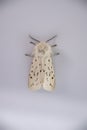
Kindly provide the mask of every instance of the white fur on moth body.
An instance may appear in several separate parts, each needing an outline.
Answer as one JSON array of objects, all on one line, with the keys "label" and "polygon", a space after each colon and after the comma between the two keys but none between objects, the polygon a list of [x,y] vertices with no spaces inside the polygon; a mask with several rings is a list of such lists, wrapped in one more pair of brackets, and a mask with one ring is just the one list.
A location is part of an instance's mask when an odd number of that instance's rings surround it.
[{"label": "white fur on moth body", "polygon": [[31,90],[36,90],[41,88],[42,86],[43,88],[44,89],[48,91],[52,91],[55,87],[55,80],[54,69],[52,59],[52,50],[50,45],[46,43],[42,42],[39,43],[35,46],[32,54],[33,58],[29,75],[28,84],[29,88],[33,89]]}]

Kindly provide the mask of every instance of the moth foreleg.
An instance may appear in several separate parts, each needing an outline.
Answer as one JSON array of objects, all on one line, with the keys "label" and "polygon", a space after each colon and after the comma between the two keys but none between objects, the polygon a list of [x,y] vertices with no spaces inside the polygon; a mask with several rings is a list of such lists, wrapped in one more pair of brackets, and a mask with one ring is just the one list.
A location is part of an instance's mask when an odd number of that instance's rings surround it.
[{"label": "moth foreleg", "polygon": [[34,56],[31,54],[25,54],[25,56],[32,57]]},{"label": "moth foreleg", "polygon": [[58,52],[56,53],[54,53],[53,56],[56,56],[61,54]]},{"label": "moth foreleg", "polygon": [[56,44],[52,45],[50,46],[52,47],[56,47],[58,45]]}]

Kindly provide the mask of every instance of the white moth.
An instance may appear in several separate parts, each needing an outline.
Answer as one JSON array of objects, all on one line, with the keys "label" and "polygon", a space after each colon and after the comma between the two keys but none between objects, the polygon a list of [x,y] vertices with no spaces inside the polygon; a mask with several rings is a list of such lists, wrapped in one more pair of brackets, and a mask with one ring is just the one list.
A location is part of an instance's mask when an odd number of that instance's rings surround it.
[{"label": "white moth", "polygon": [[[30,36],[30,38],[36,41],[38,43],[30,42],[35,45],[34,49],[31,55],[29,54],[24,54],[27,56],[32,56],[33,58],[31,66],[29,75],[28,84],[29,88],[31,88],[33,90],[37,90],[41,88],[41,87],[46,90],[48,91],[52,91],[55,87],[55,77],[53,63],[52,58],[53,54],[52,47],[57,46],[55,45],[49,45],[47,42],[51,40],[57,36],[55,36],[45,42],[41,42],[38,40]],[[56,53],[54,54],[58,54],[60,53]]]}]

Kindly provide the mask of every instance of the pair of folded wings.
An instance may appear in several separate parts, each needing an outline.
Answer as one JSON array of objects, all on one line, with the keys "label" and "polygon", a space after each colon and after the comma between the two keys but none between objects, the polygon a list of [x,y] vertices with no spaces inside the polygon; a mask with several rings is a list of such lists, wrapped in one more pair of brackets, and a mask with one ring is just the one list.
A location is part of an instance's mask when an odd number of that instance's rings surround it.
[{"label": "pair of folded wings", "polygon": [[28,84],[30,89],[31,88],[32,90],[36,90],[41,88],[42,87],[44,87],[42,88],[46,90],[48,91],[52,91],[54,89],[55,85],[55,78],[53,65],[52,61],[52,57],[51,56],[49,57],[44,58],[36,57],[36,55],[33,59],[33,61],[31,65],[30,74],[29,72],[29,77],[28,82],[29,80]]}]

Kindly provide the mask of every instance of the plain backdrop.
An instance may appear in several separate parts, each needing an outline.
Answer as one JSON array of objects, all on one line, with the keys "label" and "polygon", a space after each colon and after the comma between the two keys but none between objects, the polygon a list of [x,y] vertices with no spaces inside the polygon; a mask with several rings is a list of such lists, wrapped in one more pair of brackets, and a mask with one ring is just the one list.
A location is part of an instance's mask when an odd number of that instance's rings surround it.
[{"label": "plain backdrop", "polygon": [[[28,129],[34,130],[39,129],[37,130],[43,129],[58,130],[87,130],[87,2],[84,0],[72,0],[39,0],[14,0],[16,1],[10,0],[2,0],[0,3],[0,130],[9,130],[7,129],[16,130],[30,130]],[[54,57],[54,62],[56,81],[56,87],[54,91],[50,93],[51,92],[46,92],[42,90],[36,92],[32,92],[28,87],[28,75],[31,62],[33,58],[28,58],[23,55],[26,53],[31,53],[33,49],[33,45],[29,43],[31,40],[28,36],[29,34],[41,41],[45,41],[57,33],[58,37],[49,44],[54,44],[55,42],[58,46],[53,50],[61,53],[60,55]]]}]

